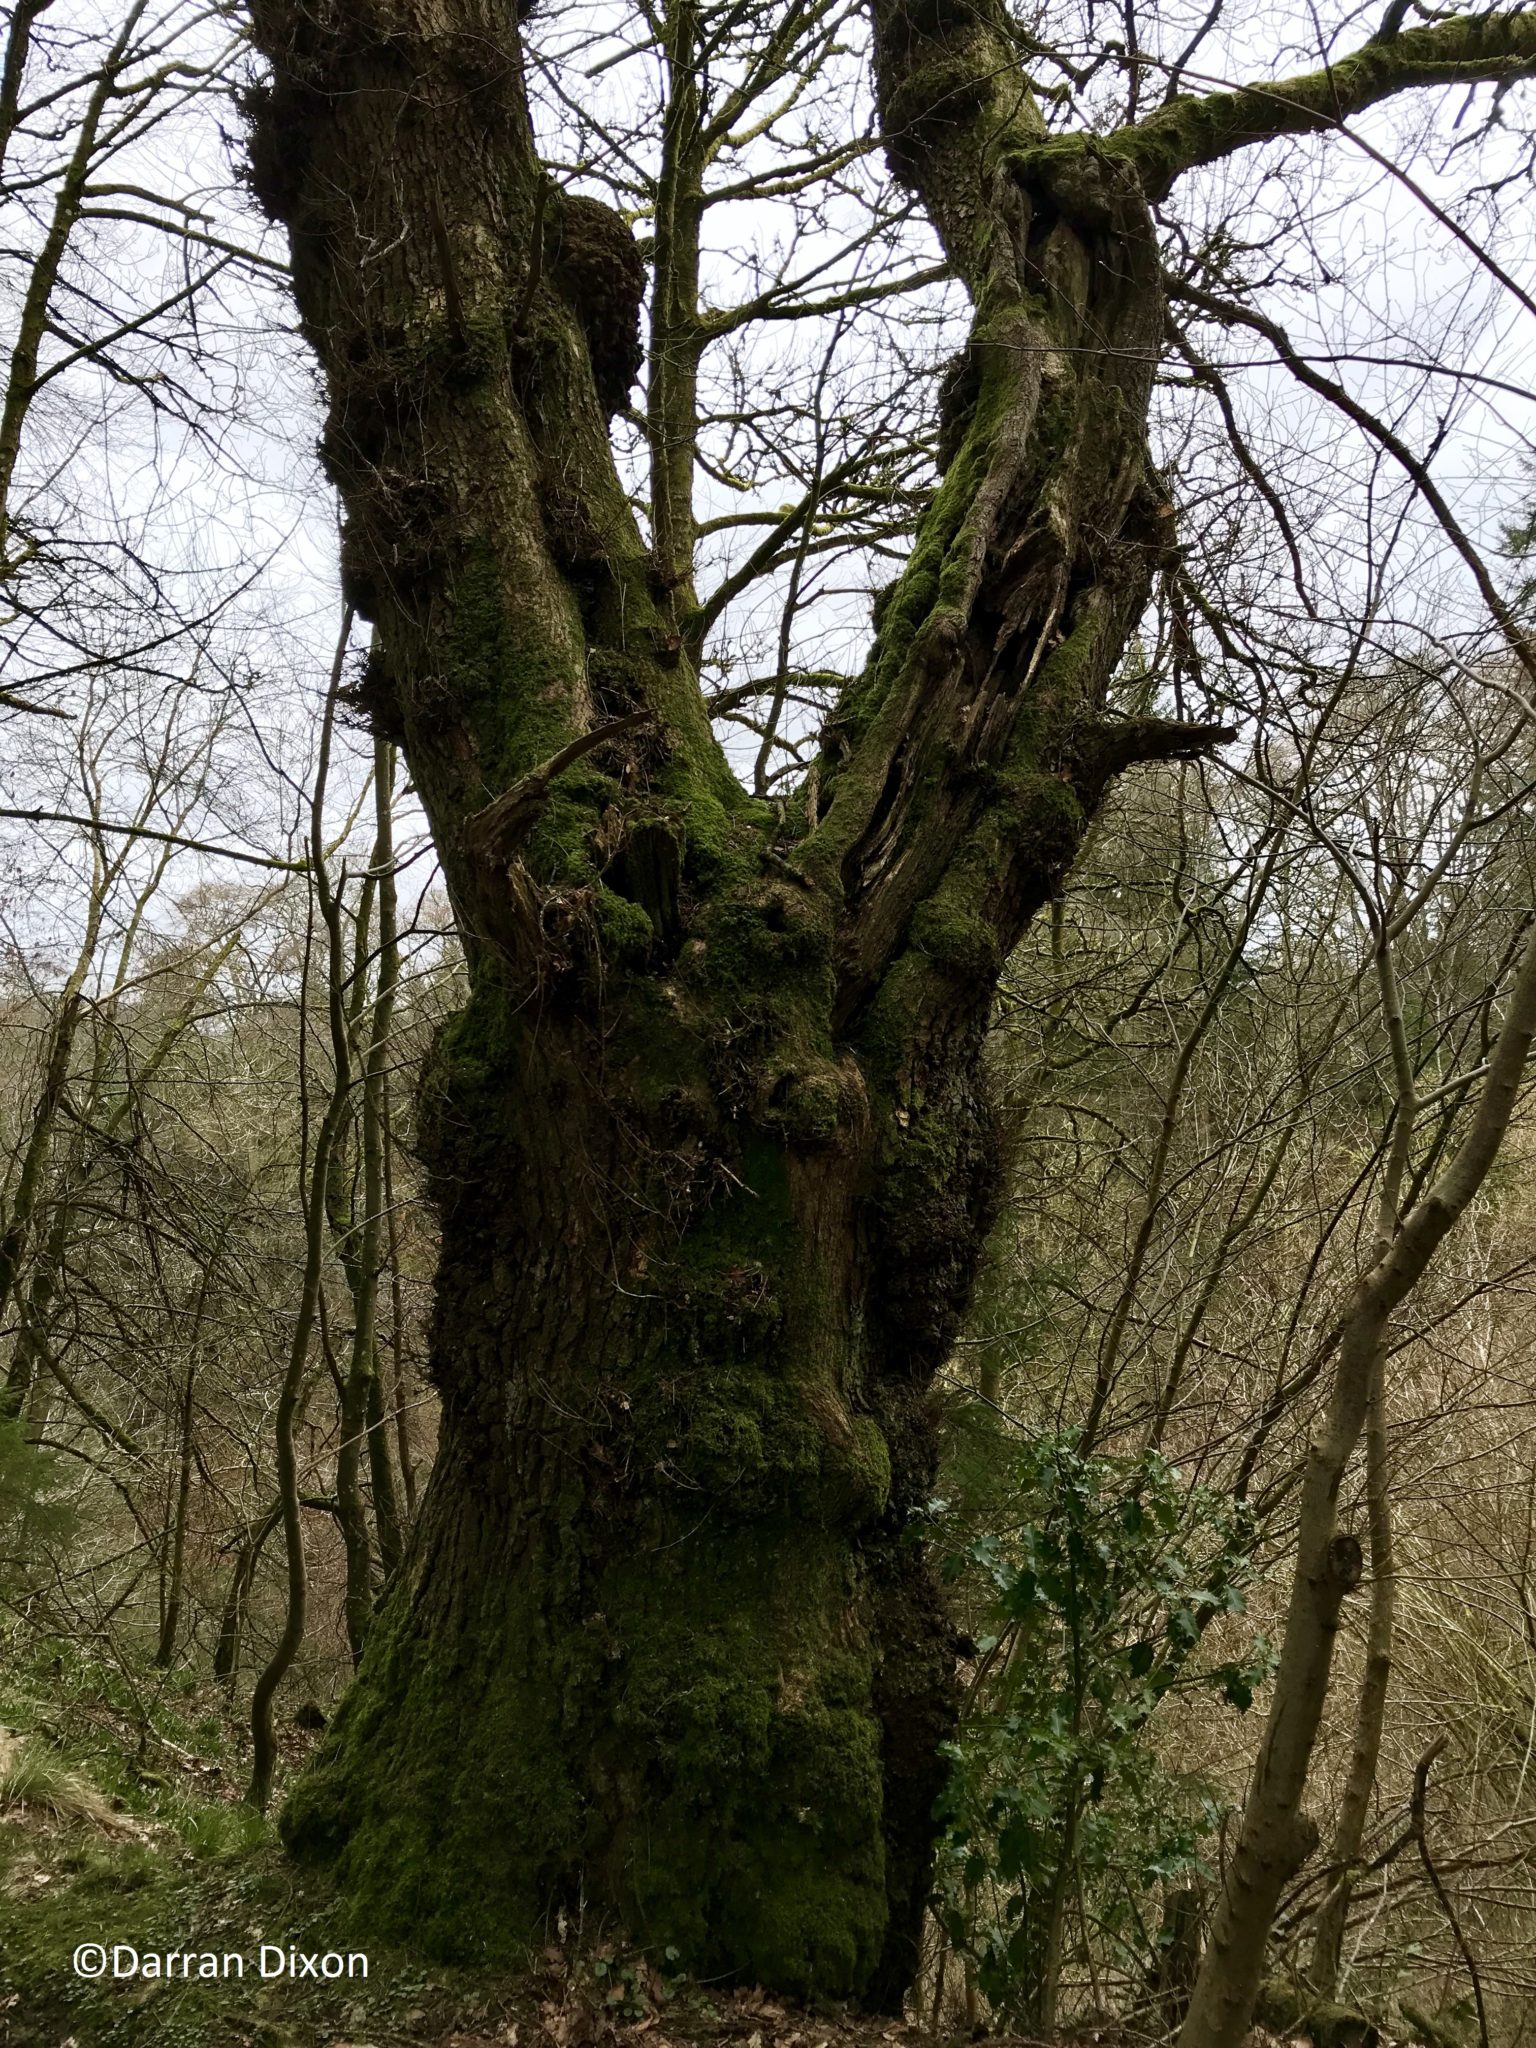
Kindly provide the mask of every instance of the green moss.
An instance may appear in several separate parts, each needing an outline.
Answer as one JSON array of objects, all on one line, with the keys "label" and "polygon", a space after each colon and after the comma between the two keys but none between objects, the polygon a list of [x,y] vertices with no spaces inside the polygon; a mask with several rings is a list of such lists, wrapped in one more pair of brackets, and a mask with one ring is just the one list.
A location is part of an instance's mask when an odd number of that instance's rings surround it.
[{"label": "green moss", "polygon": [[763,848],[775,821],[770,806],[753,802],[725,803],[711,791],[696,791],[688,778],[686,764],[671,764],[660,780],[660,792],[683,803],[681,818],[684,834],[684,873],[702,889],[711,891],[729,882],[746,883],[761,874]]},{"label": "green moss", "polygon": [[588,654],[588,683],[600,711],[607,717],[619,716],[635,709],[645,702],[649,673],[647,665],[630,655],[610,648],[596,647]]},{"label": "green moss", "polygon": [[814,974],[809,980],[804,970],[824,970],[830,962],[832,943],[831,925],[821,901],[781,883],[770,882],[722,896],[710,905],[695,926],[704,943],[703,953],[694,956],[694,971],[717,995],[740,1002],[753,994],[772,998],[803,996],[812,988],[820,996],[823,976]]},{"label": "green moss", "polygon": [[[859,1539],[886,1509],[892,1472],[881,1427],[848,1407],[854,1344],[804,1243],[788,1136],[745,1116],[728,1152],[718,1089],[702,1086],[711,1046],[682,982],[635,980],[603,1053],[610,1088],[629,1090],[642,1134],[696,1121],[710,1142],[668,1228],[671,1184],[658,1184],[643,1266],[625,1266],[625,1301],[590,1357],[569,1356],[527,1482],[491,1472],[424,1543],[435,1564],[429,1588],[397,1587],[375,1627],[358,1681],[282,1819],[295,1853],[332,1864],[359,1928],[458,1958],[516,1957],[554,1906],[584,1898],[621,1913],[635,1939],[677,1949],[693,1969],[820,1995],[855,1995],[880,1955],[886,1915],[880,1735]],[[488,982],[441,1035],[431,1064],[452,1185],[520,1177],[518,1097],[506,1084],[535,1035],[524,1011]],[[801,1031],[827,968],[827,934],[794,889],[754,869],[739,893],[704,917],[719,972],[766,1004],[765,1023]],[[849,1083],[826,1054],[799,1053],[794,1084],[830,1104]],[[645,939],[626,899],[598,890],[592,908],[606,944]],[[759,845],[750,821],[728,828],[721,860],[736,864],[740,832]]]},{"label": "green moss", "polygon": [[792,1545],[771,1525],[717,1546],[708,1571],[697,1557],[669,1583],[655,1633],[634,1650],[616,1711],[615,1755],[665,1754],[688,1784],[709,1785],[721,1808],[704,1831],[696,1801],[629,1781],[645,1801],[645,1854],[627,1879],[636,1923],[669,1928],[698,1971],[742,1976],[744,1957],[761,1980],[800,1994],[847,1995],[856,1990],[877,1956],[884,1925],[879,1737],[869,1706],[870,1664],[828,1627],[846,1605],[845,1561],[839,1545]]},{"label": "green moss", "polygon": [[537,1683],[523,1651],[541,1632],[533,1583],[489,1579],[466,1591],[478,1624],[458,1655],[446,1654],[413,1624],[408,1592],[389,1603],[375,1622],[361,1679],[344,1700],[316,1762],[299,1782],[280,1817],[284,1842],[301,1861],[331,1860],[354,1927],[384,1937],[416,1934],[424,1953],[455,1959],[516,1958],[534,1936],[547,1901],[542,1881],[560,1862],[562,1841],[580,1842],[583,1826],[579,1788],[571,1779],[560,1741],[561,1694],[585,1645],[579,1633],[554,1673],[555,1685]]},{"label": "green moss", "polygon": [[298,1854],[333,1856],[358,1924],[381,1938],[404,1928],[427,1954],[515,1957],[553,1896],[606,1895],[621,1902],[637,1938],[678,1948],[692,1969],[823,1995],[851,1995],[872,1966],[884,1930],[878,1731],[869,1708],[869,1656],[838,1618],[848,1610],[847,1550],[835,1539],[786,1541],[782,1527],[698,1528],[662,1511],[584,1592],[585,1618],[554,1627],[570,1593],[553,1558],[525,1565],[515,1584],[487,1578],[471,1590],[482,1664],[442,1666],[402,1589],[374,1632],[360,1682],[282,1818],[285,1838]]},{"label": "green moss", "polygon": [[[984,105],[990,80],[978,74],[976,54],[962,46],[958,49],[937,48],[928,62],[906,75],[883,109],[882,125],[887,138],[925,139],[970,119]],[[887,142],[902,157],[906,144]]]},{"label": "green moss", "polygon": [[830,1462],[833,1476],[840,1489],[836,1506],[852,1524],[873,1523],[884,1511],[891,1493],[892,1471],[890,1452],[883,1432],[871,1416],[853,1417],[851,1440],[843,1458]]},{"label": "green moss", "polygon": [[983,822],[997,852],[1027,859],[1044,881],[1053,881],[1064,873],[1075,856],[1088,820],[1078,789],[1063,774],[1018,769],[1001,781],[998,797]]},{"label": "green moss", "polygon": [[953,969],[968,979],[984,980],[996,975],[1001,965],[996,932],[992,923],[981,914],[970,876],[961,875],[916,911],[910,929],[910,944],[938,965]]},{"label": "green moss", "polygon": [[598,887],[593,897],[593,915],[604,961],[615,967],[642,967],[655,946],[655,928],[643,907],[605,887]]},{"label": "green moss", "polygon": [[499,1147],[513,1137],[516,1104],[508,1100],[504,1074],[519,1055],[525,1028],[524,1020],[498,981],[488,975],[481,977],[464,1007],[449,1017],[439,1029],[419,1072],[416,1099],[418,1141],[424,1158],[449,1163],[451,1171],[462,1172],[464,1132],[474,1132],[477,1146]]},{"label": "green moss", "polygon": [[833,1143],[859,1113],[855,1093],[844,1065],[797,1046],[784,1048],[785,1058],[765,1060],[753,1104],[754,1121],[763,1129],[774,1131],[801,1148]]},{"label": "green moss", "polygon": [[489,790],[501,790],[547,758],[573,736],[574,682],[558,651],[567,634],[549,632],[547,620],[527,621],[517,615],[503,565],[489,542],[471,542],[465,549],[453,579],[450,621],[443,653],[443,668],[454,677],[455,698],[467,707],[480,750],[482,772]]}]

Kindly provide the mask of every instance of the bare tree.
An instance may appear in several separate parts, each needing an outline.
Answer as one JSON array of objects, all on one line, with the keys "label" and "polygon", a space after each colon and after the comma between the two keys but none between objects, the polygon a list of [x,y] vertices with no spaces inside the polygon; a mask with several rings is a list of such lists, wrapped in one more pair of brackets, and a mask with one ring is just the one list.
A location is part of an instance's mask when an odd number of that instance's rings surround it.
[{"label": "bare tree", "polygon": [[[248,94],[255,190],[289,232],[300,320],[328,385],[327,461],[346,505],[345,586],[376,631],[365,700],[380,734],[400,743],[427,810],[470,962],[471,996],[428,1064],[421,1121],[444,1233],[433,1356],[445,1431],[410,1562],[322,1756],[284,1815],[294,1847],[330,1857],[378,1924],[430,1896],[429,1941],[502,1945],[578,1885],[709,1969],[896,2005],[912,1980],[953,1679],[948,1623],[907,1521],[930,1490],[935,1444],[927,1392],[965,1312],[997,1180],[980,1045],[1001,963],[1063,876],[1112,777],[1138,761],[1204,755],[1231,730],[1217,719],[1108,714],[1111,679],[1176,546],[1173,508],[1148,456],[1147,421],[1169,305],[1155,219],[1187,175],[1269,139],[1325,132],[1399,91],[1524,78],[1536,41],[1519,13],[1448,17],[1383,35],[1303,76],[1131,108],[1107,132],[1046,127],[1028,76],[1032,46],[989,4],[938,14],[875,1],[872,50],[883,143],[975,308],[970,341],[949,392],[944,477],[880,614],[864,671],[838,695],[815,769],[773,809],[745,793],[711,734],[669,567],[638,530],[607,431],[641,365],[642,259],[623,220],[548,174],[533,140],[515,24],[478,0],[385,0],[340,11],[257,0],[251,18],[270,75]],[[1356,1361],[1480,1180],[1512,1100],[1526,1041],[1521,982],[1468,1143],[1398,1236],[1349,1327],[1337,1422],[1306,1499],[1309,1572],[1333,1469],[1353,1443]],[[1214,1964],[1188,2024],[1204,2028]]]}]

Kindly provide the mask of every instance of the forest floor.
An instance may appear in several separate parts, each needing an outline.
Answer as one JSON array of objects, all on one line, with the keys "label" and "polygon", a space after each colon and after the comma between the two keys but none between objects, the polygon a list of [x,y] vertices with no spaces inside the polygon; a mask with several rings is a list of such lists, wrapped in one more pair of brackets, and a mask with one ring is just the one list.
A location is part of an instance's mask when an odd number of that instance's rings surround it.
[{"label": "forest floor", "polygon": [[[323,1881],[296,1871],[282,1854],[270,1825],[243,1803],[243,1737],[220,1687],[101,1661],[77,1645],[0,1633],[0,2048],[443,2048],[897,2048],[934,2039],[902,2024],[828,2011],[795,2011],[755,1992],[721,1992],[661,1977],[650,1964],[570,1932],[514,1976],[427,1966],[411,1954],[369,1949],[366,1977],[260,1976],[263,1952],[341,1958],[360,1952]],[[283,1734],[289,1780],[318,1737],[290,1722]],[[149,1975],[146,1958],[216,1956],[221,1974],[208,1980],[180,1962]],[[139,1958],[134,1974],[114,1975],[114,1949]],[[239,1956],[244,1974],[223,1974],[223,1956]]]},{"label": "forest floor", "polygon": [[[117,1666],[105,1671],[77,1647],[57,1642],[18,1656],[16,1640],[0,1642],[0,2048],[432,2048],[932,2048],[955,2035],[834,2009],[794,2009],[753,1990],[725,1991],[662,1977],[650,1963],[570,1930],[516,1975],[428,1966],[411,1954],[370,1949],[366,1971],[326,1982],[317,1972],[359,1951],[324,1883],[296,1871],[283,1856],[270,1826],[241,1801],[240,1742],[219,1693]],[[1120,2032],[1084,2032],[1076,2048],[1129,2048]],[[294,1766],[315,1738],[292,1728],[287,1738]],[[288,1952],[313,1958],[315,1974],[289,1975]],[[260,1976],[262,1955],[286,1957],[282,1975]],[[1029,2048],[1016,2037],[991,2035],[995,2048]],[[225,1971],[224,1956],[239,1956],[244,1974]],[[217,1957],[213,1978],[192,1960]],[[1271,2048],[1271,2036],[1254,2034],[1250,2048]]]},{"label": "forest floor", "polygon": [[[454,2048],[920,2048],[934,2048],[936,2037],[910,2025],[830,2009],[814,2012],[788,2007],[757,1991],[711,1992],[686,1982],[665,1982],[647,1963],[616,1956],[600,1943],[552,1946],[517,1975],[423,1967],[418,1957],[371,1949],[366,1982],[255,1977],[262,1946],[315,1955],[356,1951],[356,1941],[333,1933],[333,1904],[313,1881],[301,1881],[270,1840],[187,1843],[172,1823],[141,1819],[104,1826],[96,1818],[14,1809],[0,1817],[0,2044],[7,2048],[115,2048],[115,2044],[154,2044],[154,2048]],[[78,1944],[93,1942],[138,1953],[239,1953],[246,1965],[240,1979],[80,1977],[71,1965]]]}]

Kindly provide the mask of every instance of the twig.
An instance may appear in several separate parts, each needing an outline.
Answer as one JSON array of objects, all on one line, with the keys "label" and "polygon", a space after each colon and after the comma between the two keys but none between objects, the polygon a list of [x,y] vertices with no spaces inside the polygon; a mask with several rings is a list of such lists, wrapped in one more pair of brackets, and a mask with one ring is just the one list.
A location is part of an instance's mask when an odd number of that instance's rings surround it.
[{"label": "twig", "polygon": [[1481,2048],[1490,2048],[1489,2028],[1479,1971],[1455,1910],[1432,1859],[1427,1842],[1426,1811],[1428,1781],[1431,1768],[1445,1747],[1448,1738],[1443,1732],[1427,1748],[1416,1765],[1410,1807],[1411,1827],[1427,1877],[1449,1925],[1471,1980],[1477,2011]]}]

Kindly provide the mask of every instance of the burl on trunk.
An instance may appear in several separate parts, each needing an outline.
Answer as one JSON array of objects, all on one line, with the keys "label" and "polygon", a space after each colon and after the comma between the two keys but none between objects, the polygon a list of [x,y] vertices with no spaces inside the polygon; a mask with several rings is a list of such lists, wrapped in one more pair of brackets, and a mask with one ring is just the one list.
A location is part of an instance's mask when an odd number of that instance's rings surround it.
[{"label": "burl on trunk", "polygon": [[421,1082],[420,1125],[443,1229],[432,1366],[443,1403],[442,1447],[410,1555],[374,1625],[357,1682],[283,1820],[295,1851],[330,1857],[368,1924],[463,1954],[505,1953],[578,1898],[702,1972],[896,2005],[912,1974],[953,1688],[951,1636],[914,1524],[935,1470],[932,1384],[968,1299],[996,1178],[980,1048],[999,963],[1063,874],[1111,774],[1134,759],[1203,749],[1214,730],[1104,719],[1105,689],[1171,538],[1144,433],[1163,310],[1154,236],[1135,167],[1081,146],[1047,143],[988,10],[876,7],[880,95],[894,163],[923,198],[976,307],[971,342],[948,384],[944,477],[881,615],[865,672],[828,724],[818,774],[778,810],[745,795],[711,734],[675,593],[637,532],[610,454],[606,422],[636,377],[643,266],[621,221],[547,175],[531,141],[513,10],[504,0],[257,0],[252,11],[271,81],[248,97],[254,189],[290,233],[297,305],[330,401],[322,452],[346,506],[345,589],[374,632],[360,698],[377,730],[399,740],[430,818],[470,963],[470,1000],[440,1037]]}]

